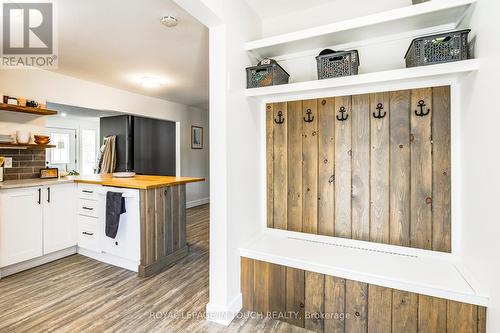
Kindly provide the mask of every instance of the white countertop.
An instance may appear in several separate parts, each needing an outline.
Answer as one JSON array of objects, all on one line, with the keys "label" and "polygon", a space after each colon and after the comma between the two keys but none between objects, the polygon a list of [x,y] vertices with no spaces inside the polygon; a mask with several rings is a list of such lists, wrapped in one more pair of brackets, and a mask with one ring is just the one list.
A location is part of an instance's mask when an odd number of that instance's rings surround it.
[{"label": "white countertop", "polygon": [[0,190],[20,188],[34,187],[41,186],[45,186],[59,184],[70,183],[74,182],[73,177],[66,177],[58,179],[31,179],[15,180],[11,180],[0,182]]},{"label": "white countertop", "polygon": [[475,291],[460,269],[459,264],[451,260],[417,255],[413,256],[339,245],[333,240],[329,242],[318,242],[273,232],[264,232],[258,236],[246,246],[240,248],[240,255],[249,258],[300,269],[362,282],[461,302],[486,306],[488,302],[488,297]]}]

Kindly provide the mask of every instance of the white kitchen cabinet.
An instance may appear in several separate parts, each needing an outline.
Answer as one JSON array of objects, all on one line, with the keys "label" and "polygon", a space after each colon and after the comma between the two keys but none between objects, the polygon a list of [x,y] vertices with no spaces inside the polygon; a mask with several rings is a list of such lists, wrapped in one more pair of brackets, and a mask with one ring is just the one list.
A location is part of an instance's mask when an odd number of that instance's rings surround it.
[{"label": "white kitchen cabinet", "polygon": [[43,228],[42,213],[42,188],[25,188],[21,189],[0,191],[0,267],[4,267],[16,263],[38,257],[43,255],[43,239],[42,232]]},{"label": "white kitchen cabinet", "polygon": [[76,204],[75,191],[75,184],[63,184],[61,185],[42,187],[43,196],[43,244],[44,254],[46,254],[68,248],[77,244]]}]

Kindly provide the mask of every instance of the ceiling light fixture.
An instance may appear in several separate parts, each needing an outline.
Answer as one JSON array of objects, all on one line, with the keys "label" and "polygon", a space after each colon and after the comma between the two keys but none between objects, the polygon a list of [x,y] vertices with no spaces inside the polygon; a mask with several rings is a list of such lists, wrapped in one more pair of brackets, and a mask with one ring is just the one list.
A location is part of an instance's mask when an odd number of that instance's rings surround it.
[{"label": "ceiling light fixture", "polygon": [[163,80],[159,78],[155,77],[142,77],[140,80],[140,82],[143,87],[150,88],[156,88],[160,86],[163,82]]},{"label": "ceiling light fixture", "polygon": [[178,22],[177,18],[176,18],[173,16],[167,15],[169,16],[163,16],[160,20],[160,22],[164,25],[168,27],[173,27],[177,26]]}]

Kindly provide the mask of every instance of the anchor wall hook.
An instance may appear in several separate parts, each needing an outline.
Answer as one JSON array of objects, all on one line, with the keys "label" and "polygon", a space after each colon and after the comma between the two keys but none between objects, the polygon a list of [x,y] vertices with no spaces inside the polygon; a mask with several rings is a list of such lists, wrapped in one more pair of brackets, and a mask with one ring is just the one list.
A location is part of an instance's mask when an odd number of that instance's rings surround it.
[{"label": "anchor wall hook", "polygon": [[274,120],[276,124],[283,124],[284,122],[283,112],[282,111],[278,111],[278,120],[275,118]]},{"label": "anchor wall hook", "polygon": [[420,111],[415,110],[415,114],[420,117],[421,117],[425,116],[429,114],[431,110],[429,109],[426,110],[428,111],[424,111],[424,108],[426,105],[424,100],[420,100],[417,107],[421,108],[420,109]]},{"label": "anchor wall hook", "polygon": [[314,120],[314,116],[312,116],[312,111],[311,109],[307,109],[306,113],[307,115],[307,120],[305,116],[304,118],[304,121],[308,123],[312,122]]},{"label": "anchor wall hook", "polygon": [[344,121],[348,119],[349,115],[347,113],[344,117],[344,113],[348,112],[347,111],[345,107],[343,106],[341,107],[340,107],[339,111],[340,113],[340,117],[338,114],[336,117],[338,121]]},{"label": "anchor wall hook", "polygon": [[385,117],[387,113],[387,112],[384,111],[383,115],[382,112],[382,111],[384,108],[382,103],[378,103],[376,108],[378,111],[378,113],[373,112],[373,117],[377,119],[381,119]]}]

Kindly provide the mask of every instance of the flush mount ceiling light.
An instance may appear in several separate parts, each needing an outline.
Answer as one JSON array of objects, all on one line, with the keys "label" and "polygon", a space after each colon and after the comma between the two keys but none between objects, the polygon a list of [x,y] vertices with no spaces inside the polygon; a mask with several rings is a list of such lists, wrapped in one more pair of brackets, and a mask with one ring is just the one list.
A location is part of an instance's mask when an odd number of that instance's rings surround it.
[{"label": "flush mount ceiling light", "polygon": [[151,77],[147,76],[149,77],[143,77],[140,79],[140,83],[143,87],[150,88],[156,88],[160,86],[164,83],[162,79],[155,77]]},{"label": "flush mount ceiling light", "polygon": [[168,27],[173,27],[177,26],[178,22],[178,21],[175,17],[171,16],[163,16],[160,20],[160,22],[164,25]]}]

